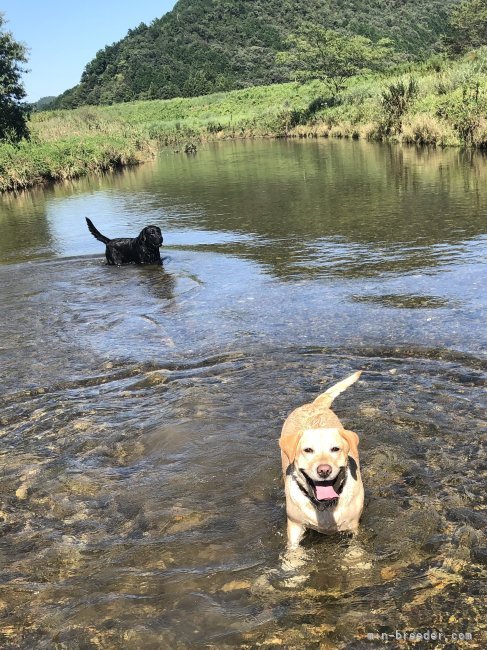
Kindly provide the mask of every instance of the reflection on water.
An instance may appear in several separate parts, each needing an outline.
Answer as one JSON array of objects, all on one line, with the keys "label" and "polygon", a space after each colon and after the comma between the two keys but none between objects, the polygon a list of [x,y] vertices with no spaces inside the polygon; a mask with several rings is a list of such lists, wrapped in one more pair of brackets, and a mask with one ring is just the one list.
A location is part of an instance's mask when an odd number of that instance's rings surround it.
[{"label": "reflection on water", "polygon": [[[194,157],[170,156],[128,173],[1,198],[0,229],[2,319],[0,327],[3,396],[0,489],[0,646],[33,648],[286,647],[356,648],[381,647],[366,634],[433,629],[474,634],[466,648],[482,647],[485,492],[480,441],[485,423],[485,288],[486,162],[478,156],[327,141],[230,144],[211,147]],[[277,440],[282,421],[292,409],[359,367],[365,371],[360,382],[335,403],[342,422],[360,433],[367,506],[358,537],[308,535],[304,563],[296,569],[283,562],[285,519]],[[106,267],[103,247],[90,236],[83,218],[90,215],[108,236],[136,235],[146,223],[160,224],[165,236],[165,268]],[[407,647],[391,637],[389,647]]]}]

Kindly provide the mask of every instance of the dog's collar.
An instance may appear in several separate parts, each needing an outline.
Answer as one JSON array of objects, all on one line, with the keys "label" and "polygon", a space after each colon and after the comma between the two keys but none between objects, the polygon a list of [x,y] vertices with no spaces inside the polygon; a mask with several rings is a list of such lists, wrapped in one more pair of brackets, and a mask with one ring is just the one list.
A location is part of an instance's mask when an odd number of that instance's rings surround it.
[{"label": "dog's collar", "polygon": [[[286,474],[291,476],[302,493],[303,493],[318,511],[323,511],[336,505],[338,502],[348,477],[348,464],[341,468],[334,480],[315,482],[304,472],[298,468],[292,462],[287,469]],[[322,486],[333,486],[336,492],[339,496],[337,498],[320,501],[316,497],[314,491],[314,487],[317,483]],[[303,476],[305,480],[305,486],[298,479]]]}]

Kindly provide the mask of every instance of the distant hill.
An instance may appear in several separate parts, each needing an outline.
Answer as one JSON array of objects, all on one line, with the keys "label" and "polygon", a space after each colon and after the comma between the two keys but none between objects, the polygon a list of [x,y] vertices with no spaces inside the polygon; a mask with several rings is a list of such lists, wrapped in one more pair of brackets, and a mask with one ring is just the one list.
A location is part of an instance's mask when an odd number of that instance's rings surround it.
[{"label": "distant hill", "polygon": [[305,21],[366,36],[374,40],[389,36],[404,59],[419,59],[436,51],[441,36],[446,28],[449,12],[456,0],[179,0],[173,10],[149,25],[142,24],[130,30],[125,38],[100,50],[84,70],[80,83],[57,98],[55,107],[70,108],[85,104],[107,104],[142,99],[171,98],[177,96],[195,96],[217,91],[280,82],[289,80],[288,70],[276,64],[275,53],[282,48],[283,40]]},{"label": "distant hill", "polygon": [[57,98],[56,96],[47,96],[40,98],[38,101],[33,103],[34,110],[39,111],[50,109]]}]

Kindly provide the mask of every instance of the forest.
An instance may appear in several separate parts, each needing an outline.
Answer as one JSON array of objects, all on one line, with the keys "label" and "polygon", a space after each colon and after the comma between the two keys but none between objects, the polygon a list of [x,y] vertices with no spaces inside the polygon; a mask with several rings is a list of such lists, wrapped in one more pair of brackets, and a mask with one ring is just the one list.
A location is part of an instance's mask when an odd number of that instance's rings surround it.
[{"label": "forest", "polygon": [[200,96],[214,92],[294,81],[293,70],[275,55],[286,48],[287,39],[307,23],[353,35],[361,35],[375,41],[385,37],[391,40],[395,52],[390,64],[424,59],[443,48],[449,33],[449,14],[456,0],[310,0],[303,2],[292,0],[178,0],[172,11],[148,25],[142,24],[128,32],[125,38],[100,50],[92,61],[87,64],[78,85],[59,96],[51,108],[73,108],[84,104],[99,105],[139,100]]}]

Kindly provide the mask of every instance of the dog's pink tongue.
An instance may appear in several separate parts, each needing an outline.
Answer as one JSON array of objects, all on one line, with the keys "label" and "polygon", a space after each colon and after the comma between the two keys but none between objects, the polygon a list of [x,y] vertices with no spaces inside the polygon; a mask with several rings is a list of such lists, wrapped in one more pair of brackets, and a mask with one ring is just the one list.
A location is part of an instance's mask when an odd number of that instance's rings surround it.
[{"label": "dog's pink tongue", "polygon": [[325,500],[332,499],[340,497],[339,496],[331,485],[329,486],[324,486],[316,485],[316,496],[318,500]]}]

